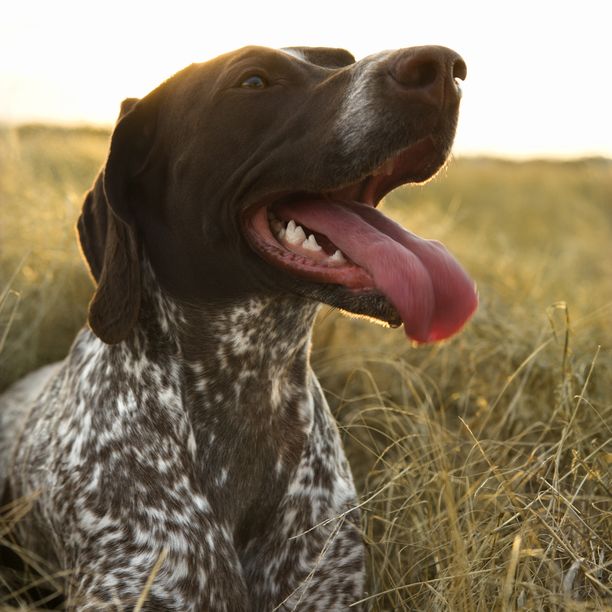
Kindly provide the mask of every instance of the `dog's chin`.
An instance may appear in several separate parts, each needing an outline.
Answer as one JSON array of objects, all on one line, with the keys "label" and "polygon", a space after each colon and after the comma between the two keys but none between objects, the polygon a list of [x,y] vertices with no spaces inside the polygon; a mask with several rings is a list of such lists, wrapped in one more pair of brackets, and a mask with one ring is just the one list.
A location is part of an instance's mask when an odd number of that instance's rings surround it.
[{"label": "dog's chin", "polygon": [[402,325],[402,320],[398,312],[385,296],[375,291],[358,293],[352,292],[341,286],[316,284],[297,283],[292,286],[292,291],[310,300],[314,300],[340,310],[345,315],[362,318],[390,327],[396,328]]}]

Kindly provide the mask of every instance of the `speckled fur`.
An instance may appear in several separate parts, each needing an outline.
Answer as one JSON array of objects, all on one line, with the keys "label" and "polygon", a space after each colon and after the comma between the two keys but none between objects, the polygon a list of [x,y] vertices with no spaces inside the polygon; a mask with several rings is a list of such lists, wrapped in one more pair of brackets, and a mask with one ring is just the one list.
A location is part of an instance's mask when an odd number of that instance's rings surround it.
[{"label": "speckled fur", "polygon": [[[384,296],[370,290],[354,291],[339,284],[314,282],[266,263],[245,237],[246,214],[289,193],[343,193],[342,198],[359,198],[379,165],[419,141],[430,143],[427,158],[401,171],[401,180],[426,180],[445,163],[453,141],[459,102],[451,70],[456,53],[437,49],[436,81],[401,85],[390,73],[401,59],[415,56],[409,48],[356,61],[347,50],[299,47],[286,51],[247,47],[178,72],[141,100],[127,99],[111,139],[106,166],[86,198],[78,225],[82,250],[96,283],[88,321],[64,362],[20,382],[0,400],[0,494],[6,502],[24,498],[33,506],[14,534],[47,574],[62,576],[69,610],[134,609],[189,611],[341,611],[363,598],[364,558],[354,486],[335,423],[309,363],[311,329],[319,302],[398,325],[398,314]],[[245,78],[255,70],[272,76],[271,87],[243,88]],[[436,103],[422,103],[430,85],[437,94]],[[378,183],[380,198],[395,181]]]},{"label": "speckled fur", "polygon": [[[21,441],[10,460],[12,497],[34,496],[33,509],[19,527],[20,542],[59,569],[71,570],[67,585],[68,601],[78,610],[134,607],[158,561],[145,608],[153,610],[343,610],[362,593],[363,555],[352,479],[329,408],[309,364],[310,329],[317,305],[292,297],[281,300],[252,299],[242,304],[198,310],[180,307],[160,291],[148,267],[143,317],[127,341],[107,346],[86,329],[79,334],[66,361],[49,381],[20,424]],[[194,344],[194,326],[207,337]],[[4,440],[6,464],[9,450]]]}]

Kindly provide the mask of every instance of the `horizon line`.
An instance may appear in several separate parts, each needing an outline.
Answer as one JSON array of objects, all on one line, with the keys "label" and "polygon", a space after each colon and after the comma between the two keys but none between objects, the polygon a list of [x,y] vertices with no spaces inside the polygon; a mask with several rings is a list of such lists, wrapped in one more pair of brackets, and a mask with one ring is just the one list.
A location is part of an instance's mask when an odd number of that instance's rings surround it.
[{"label": "horizon line", "polygon": [[[484,158],[493,160],[508,161],[555,161],[562,162],[586,160],[601,161],[612,163],[612,151],[606,152],[595,150],[578,150],[574,152],[566,152],[547,150],[517,152],[500,149],[496,150],[465,147],[453,148],[451,156],[456,158],[469,159],[475,159]],[[74,130],[112,132],[115,122],[104,122],[92,120],[40,118],[10,119],[0,117],[0,129],[13,129],[30,128]]]}]

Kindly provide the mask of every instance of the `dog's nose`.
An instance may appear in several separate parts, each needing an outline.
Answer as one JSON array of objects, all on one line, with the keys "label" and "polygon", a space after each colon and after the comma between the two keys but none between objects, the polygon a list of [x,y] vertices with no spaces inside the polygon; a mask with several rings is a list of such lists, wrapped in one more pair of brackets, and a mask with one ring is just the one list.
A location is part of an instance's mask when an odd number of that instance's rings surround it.
[{"label": "dog's nose", "polygon": [[459,54],[448,48],[437,46],[423,46],[403,50],[390,62],[389,73],[393,81],[398,85],[403,95],[411,101],[432,104],[441,109],[449,105],[457,104],[461,96],[461,91],[458,80],[465,80],[467,73],[466,64]]}]

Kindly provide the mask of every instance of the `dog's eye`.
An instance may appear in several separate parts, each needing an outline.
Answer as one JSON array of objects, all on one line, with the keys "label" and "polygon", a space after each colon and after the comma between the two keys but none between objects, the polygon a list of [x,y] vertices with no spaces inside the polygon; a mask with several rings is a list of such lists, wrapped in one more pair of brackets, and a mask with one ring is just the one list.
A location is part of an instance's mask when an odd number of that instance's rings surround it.
[{"label": "dog's eye", "polygon": [[268,84],[266,80],[263,76],[256,74],[249,76],[242,81],[240,85],[241,88],[252,89],[261,89],[266,88]]}]

